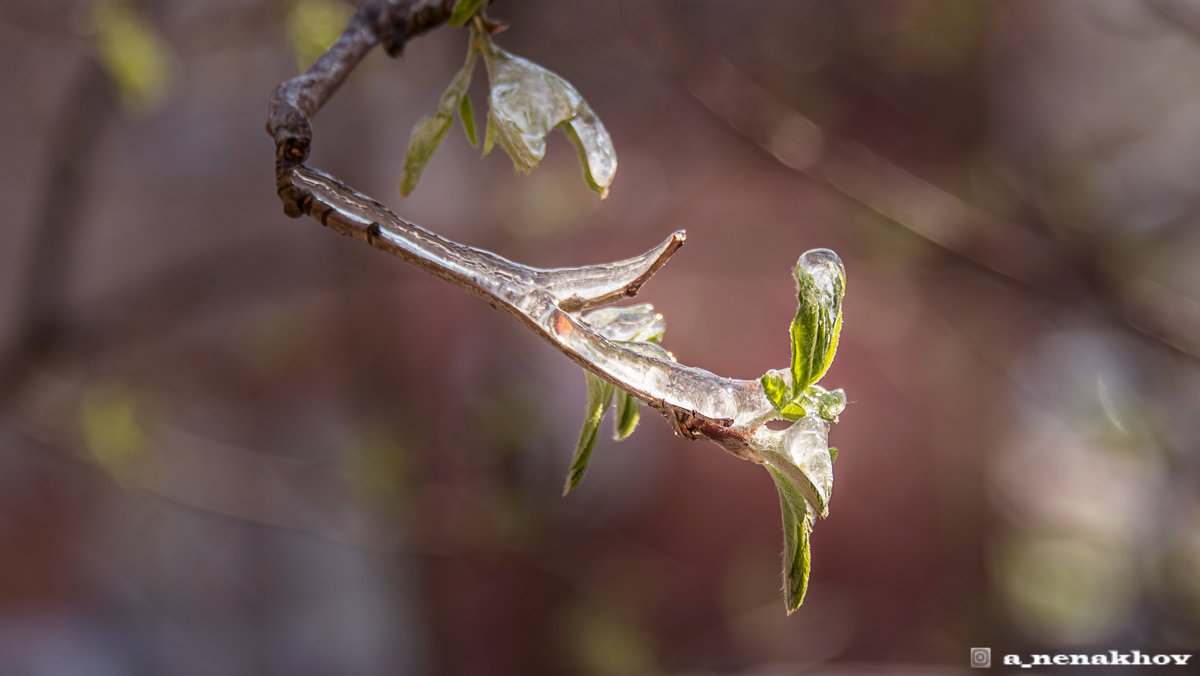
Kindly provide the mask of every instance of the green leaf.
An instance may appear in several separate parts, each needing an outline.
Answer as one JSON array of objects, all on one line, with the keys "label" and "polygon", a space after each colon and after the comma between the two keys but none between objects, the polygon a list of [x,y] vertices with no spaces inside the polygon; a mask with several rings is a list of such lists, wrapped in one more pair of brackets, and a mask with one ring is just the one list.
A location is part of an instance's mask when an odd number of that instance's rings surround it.
[{"label": "green leaf", "polygon": [[778,370],[770,370],[760,378],[760,382],[768,399],[777,410],[783,409],[792,400],[792,390],[791,386],[782,376]]},{"label": "green leaf", "polygon": [[414,190],[425,168],[452,125],[452,119],[437,115],[425,117],[417,123],[411,135],[404,168],[404,173],[400,187],[401,194],[407,196]]},{"label": "green leaf", "polygon": [[829,451],[830,455],[831,462],[836,462],[839,452],[836,447],[830,447]]},{"label": "green leaf", "polygon": [[799,307],[791,326],[792,356],[791,369],[793,388],[800,392],[820,380],[828,369],[835,355],[842,322],[842,300],[845,290],[845,273],[841,262],[835,253],[827,249],[815,249],[807,252],[801,256],[794,270]]},{"label": "green leaf", "polygon": [[452,10],[448,24],[453,27],[464,25],[481,7],[485,4],[486,0],[458,0]]},{"label": "green leaf", "polygon": [[545,137],[556,127],[561,127],[578,150],[588,186],[604,198],[615,175],[617,160],[611,138],[601,122],[575,88],[560,76],[523,58],[514,55],[496,46],[489,37],[483,36],[482,54],[490,77],[488,124],[494,128],[495,140],[509,155],[518,171],[530,172],[545,154]]},{"label": "green leaf", "polygon": [[614,421],[614,439],[619,440],[624,439],[634,432],[640,418],[639,401],[623,390],[616,393],[616,417]]},{"label": "green leaf", "polygon": [[565,496],[580,483],[586,471],[593,450],[597,441],[599,426],[612,399],[615,387],[610,383],[589,372],[585,372],[587,383],[587,399],[583,424],[574,457],[564,486],[563,495]]},{"label": "green leaf", "polygon": [[403,195],[407,196],[415,189],[425,168],[452,125],[455,114],[459,112],[461,104],[469,87],[475,64],[475,50],[469,47],[464,65],[456,74],[442,96],[437,111],[431,116],[425,117],[416,124],[411,135],[400,190]]},{"label": "green leaf", "polygon": [[459,117],[463,128],[469,142],[472,147],[478,146],[478,139],[473,111],[469,95],[464,95],[461,100],[459,111]]},{"label": "green leaf", "polygon": [[760,382],[768,399],[783,418],[794,421],[807,415],[804,393],[795,396],[791,385],[787,380],[786,374],[780,371],[772,369],[760,378]]},{"label": "green leaf", "polygon": [[783,580],[786,610],[789,615],[801,606],[805,598],[811,566],[810,539],[809,537],[813,523],[813,517],[805,500],[791,483],[786,476],[773,468],[767,467],[777,488],[780,497],[784,540],[783,563]]}]

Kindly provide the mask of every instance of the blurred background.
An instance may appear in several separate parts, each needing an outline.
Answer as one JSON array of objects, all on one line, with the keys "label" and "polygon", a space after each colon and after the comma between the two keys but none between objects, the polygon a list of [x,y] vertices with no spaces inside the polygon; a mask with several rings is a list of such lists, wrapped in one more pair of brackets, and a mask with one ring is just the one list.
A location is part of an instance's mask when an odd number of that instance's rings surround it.
[{"label": "blurred background", "polygon": [[[688,244],[640,293],[667,317],[665,344],[682,362],[743,379],[786,365],[795,297],[789,268],[805,249],[834,247],[849,269],[840,355],[822,384],[845,388],[851,402],[830,438],[841,451],[830,517],[815,525],[808,601],[786,618],[780,591],[780,508],[769,475],[709,444],[685,442],[649,412],[634,437],[615,444],[605,429],[584,484],[566,500],[559,493],[580,426],[585,389],[581,370],[510,317],[428,275],[305,219],[286,219],[273,190],[273,143],[263,131],[268,93],[313,60],[354,10],[338,0],[8,0],[0,6],[0,127],[7,158],[0,171],[0,672],[7,674],[616,674],[953,673],[965,670],[971,645],[999,652],[1200,651],[1200,82],[1200,2],[1169,0],[1010,1],[494,2],[490,14],[512,24],[496,41],[573,81],[609,128],[621,161],[609,199],[600,202],[583,184],[573,149],[556,133],[541,168],[520,177],[500,151],[483,158],[453,129],[410,199],[397,194],[409,132],[461,65],[467,32],[448,28],[411,42],[400,61],[374,51],[316,119],[311,162],[438,233],[535,266],[579,265],[634,255],[684,227]],[[477,114],[485,110],[482,69],[472,87]]]}]

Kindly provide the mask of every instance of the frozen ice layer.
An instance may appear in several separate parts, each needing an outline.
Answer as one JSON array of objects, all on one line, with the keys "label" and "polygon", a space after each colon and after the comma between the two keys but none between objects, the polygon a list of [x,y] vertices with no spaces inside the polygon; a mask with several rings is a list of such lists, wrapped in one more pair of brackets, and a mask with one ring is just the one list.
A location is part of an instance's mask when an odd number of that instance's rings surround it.
[{"label": "frozen ice layer", "polygon": [[797,262],[797,269],[805,271],[814,278],[818,287],[826,298],[839,298],[845,287],[845,268],[839,256],[833,250],[821,248],[808,251],[801,255]]},{"label": "frozen ice layer", "polygon": [[824,503],[828,503],[832,491],[833,475],[832,462],[829,451],[828,436],[830,428],[830,423],[816,416],[807,416],[796,421],[793,425],[783,432],[782,439],[783,450],[791,460],[808,478]]}]

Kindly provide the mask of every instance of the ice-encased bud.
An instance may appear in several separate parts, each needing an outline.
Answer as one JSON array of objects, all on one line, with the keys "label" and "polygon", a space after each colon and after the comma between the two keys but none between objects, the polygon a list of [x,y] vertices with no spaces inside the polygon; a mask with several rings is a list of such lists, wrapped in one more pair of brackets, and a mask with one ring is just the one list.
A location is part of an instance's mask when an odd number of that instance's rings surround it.
[{"label": "ice-encased bud", "polygon": [[582,317],[583,321],[609,339],[618,341],[641,340],[649,340],[662,335],[666,329],[665,321],[662,315],[654,311],[653,305],[648,304],[640,304],[626,307],[608,307],[595,310]]},{"label": "ice-encased bud", "polygon": [[839,256],[833,250],[822,248],[807,251],[801,255],[796,264],[796,271],[797,275],[802,270],[813,277],[823,296],[830,300],[837,299],[839,303],[845,288],[845,268]]},{"label": "ice-encased bud", "polygon": [[832,491],[833,475],[832,461],[829,452],[828,438],[830,423],[816,416],[807,416],[798,420],[782,434],[782,443],[784,451],[810,480],[822,499],[827,505]]}]

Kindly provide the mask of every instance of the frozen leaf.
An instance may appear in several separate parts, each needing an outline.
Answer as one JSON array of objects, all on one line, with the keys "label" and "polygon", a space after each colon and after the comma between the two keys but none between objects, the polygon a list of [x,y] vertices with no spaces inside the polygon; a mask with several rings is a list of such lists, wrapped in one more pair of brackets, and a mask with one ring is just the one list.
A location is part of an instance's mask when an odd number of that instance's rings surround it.
[{"label": "frozen leaf", "polygon": [[843,265],[836,253],[827,249],[813,249],[800,256],[794,271],[798,292],[799,308],[791,326],[792,354],[791,374],[794,388],[799,391],[819,381],[829,367],[835,355],[842,319],[842,300],[845,290],[845,274]]},{"label": "frozen leaf", "polygon": [[603,198],[607,196],[609,186],[614,178],[617,165],[615,151],[610,137],[600,121],[584,102],[579,114],[570,120],[556,125],[564,133],[575,149],[581,165],[585,182],[588,187]]},{"label": "frozen leaf", "polygon": [[459,26],[463,25],[485,4],[486,0],[458,0],[453,8],[448,24],[451,26]]},{"label": "frozen leaf", "polygon": [[783,579],[786,611],[790,614],[799,608],[805,598],[811,563],[810,544],[809,537],[813,522],[812,513],[805,500],[792,484],[787,477],[774,468],[767,467],[776,485],[780,497],[784,538],[783,565]]},{"label": "frozen leaf", "polygon": [[768,465],[785,476],[808,501],[816,515],[825,516],[828,512],[828,501],[832,490],[833,476],[828,444],[829,422],[816,416],[805,416],[782,432],[771,430],[761,433],[756,440],[755,449],[766,460]]},{"label": "frozen leaf", "polygon": [[[818,513],[824,516],[832,492],[833,478],[832,464],[829,454],[828,438],[830,423],[816,416],[808,416],[796,422],[784,432],[782,439],[784,451],[790,459],[802,472],[818,495],[817,500],[810,500]],[[808,493],[804,485],[797,484],[802,493]]]},{"label": "frozen leaf", "polygon": [[617,391],[616,396],[616,417],[614,421],[614,440],[620,440],[626,438],[634,431],[640,419],[639,401],[624,391]]},{"label": "frozen leaf", "polygon": [[662,315],[654,311],[654,307],[648,303],[625,307],[607,307],[592,311],[583,317],[586,323],[609,339],[618,341],[643,340],[658,342],[666,330],[665,320]]},{"label": "frozen leaf", "polygon": [[490,82],[488,123],[494,130],[495,141],[508,153],[517,169],[524,172],[532,171],[545,154],[545,136],[553,129],[561,126],[578,150],[588,186],[604,198],[617,169],[617,159],[610,136],[600,121],[574,87],[562,77],[532,62],[503,50],[485,38],[482,48]]},{"label": "frozen leaf", "polygon": [[431,116],[425,117],[417,123],[411,135],[400,190],[403,195],[408,196],[419,182],[421,174],[452,125],[455,114],[458,113],[470,84],[475,62],[475,49],[469,49],[465,63],[442,95],[437,111]]},{"label": "frozen leaf", "polygon": [[613,397],[614,385],[589,372],[585,372],[587,383],[587,398],[584,421],[573,460],[564,486],[563,495],[565,496],[580,483],[585,473],[598,437],[598,430],[607,409]]}]

